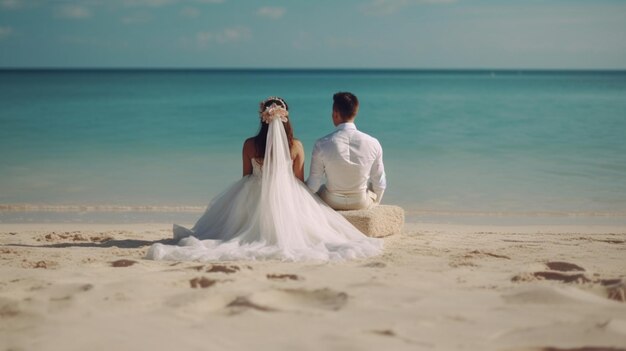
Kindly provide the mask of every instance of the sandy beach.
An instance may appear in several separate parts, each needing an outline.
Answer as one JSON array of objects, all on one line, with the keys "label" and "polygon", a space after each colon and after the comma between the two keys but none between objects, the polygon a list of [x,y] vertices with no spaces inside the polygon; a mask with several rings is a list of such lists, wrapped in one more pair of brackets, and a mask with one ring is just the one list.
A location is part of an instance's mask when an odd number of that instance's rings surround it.
[{"label": "sandy beach", "polygon": [[624,283],[626,276],[626,227],[615,226],[472,226],[408,223],[402,234],[386,238],[384,255],[371,259],[341,263],[231,262],[218,263],[182,262],[158,262],[142,259],[150,243],[170,238],[170,224],[0,224],[0,350],[234,350],[404,350],[593,350],[626,350],[626,309]]}]

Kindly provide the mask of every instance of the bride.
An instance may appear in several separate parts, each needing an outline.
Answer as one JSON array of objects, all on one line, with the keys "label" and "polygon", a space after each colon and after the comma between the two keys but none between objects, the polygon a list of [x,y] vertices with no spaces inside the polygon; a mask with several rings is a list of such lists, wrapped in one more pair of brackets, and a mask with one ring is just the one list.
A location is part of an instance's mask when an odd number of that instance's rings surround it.
[{"label": "bride", "polygon": [[382,240],[366,237],[345,219],[313,194],[303,182],[304,151],[301,143],[293,138],[287,103],[281,97],[269,97],[260,104],[261,127],[257,136],[246,140],[243,147],[243,178],[212,200],[205,212],[191,229],[174,224],[174,239],[180,239],[177,245],[153,244],[148,251],[147,258],[157,260],[196,260],[205,261],[274,259],[290,261],[311,260],[340,260],[369,257],[380,254],[382,250]]}]

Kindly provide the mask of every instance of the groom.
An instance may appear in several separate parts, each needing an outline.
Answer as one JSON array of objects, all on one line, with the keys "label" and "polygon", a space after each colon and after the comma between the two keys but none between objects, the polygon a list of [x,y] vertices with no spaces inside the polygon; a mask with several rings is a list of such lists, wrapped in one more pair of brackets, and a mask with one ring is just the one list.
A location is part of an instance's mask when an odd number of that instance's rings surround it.
[{"label": "groom", "polygon": [[[333,95],[332,121],[337,128],[334,132],[317,140],[313,150],[309,177],[306,182],[310,189],[315,192],[331,207],[336,210],[349,210],[366,209],[380,203],[386,186],[386,179],[383,162],[383,150],[377,139],[357,130],[354,123],[359,107],[359,102],[356,96],[348,92],[340,92]],[[325,175],[327,184],[322,184]]]}]

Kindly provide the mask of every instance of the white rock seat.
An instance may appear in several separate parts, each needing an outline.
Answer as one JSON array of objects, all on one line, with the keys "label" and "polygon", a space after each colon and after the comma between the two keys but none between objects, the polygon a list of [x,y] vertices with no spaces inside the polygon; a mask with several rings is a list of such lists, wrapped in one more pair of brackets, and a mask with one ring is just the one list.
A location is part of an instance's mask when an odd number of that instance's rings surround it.
[{"label": "white rock seat", "polygon": [[342,215],[352,224],[364,234],[371,237],[383,237],[401,233],[404,225],[405,217],[405,212],[402,207],[391,205],[379,205],[370,209],[362,210],[337,211]]}]

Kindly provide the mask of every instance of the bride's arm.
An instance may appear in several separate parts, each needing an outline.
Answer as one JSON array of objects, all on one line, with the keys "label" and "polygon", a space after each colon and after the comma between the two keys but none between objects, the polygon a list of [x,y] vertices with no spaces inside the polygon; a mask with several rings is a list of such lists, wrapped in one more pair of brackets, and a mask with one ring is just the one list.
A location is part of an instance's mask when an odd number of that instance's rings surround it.
[{"label": "bride's arm", "polygon": [[254,154],[254,139],[249,137],[244,143],[242,152],[243,170],[243,176],[252,174],[253,168],[252,170],[252,165],[251,161]]},{"label": "bride's arm", "polygon": [[293,161],[293,171],[295,176],[304,183],[304,168],[305,158],[304,149],[302,143],[298,140],[293,140],[293,152],[294,156]]}]

